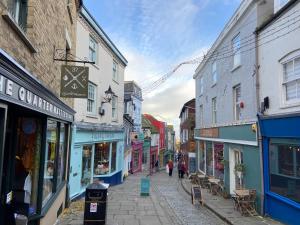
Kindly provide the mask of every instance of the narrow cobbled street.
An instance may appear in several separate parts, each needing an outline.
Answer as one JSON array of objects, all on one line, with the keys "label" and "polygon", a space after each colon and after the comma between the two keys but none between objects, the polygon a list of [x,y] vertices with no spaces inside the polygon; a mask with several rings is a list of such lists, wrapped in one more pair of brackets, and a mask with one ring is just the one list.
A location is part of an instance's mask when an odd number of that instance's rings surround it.
[{"label": "narrow cobbled street", "polygon": [[[142,197],[140,195],[140,180],[145,174],[141,174],[130,175],[121,185],[115,186],[109,188],[107,215],[107,225],[191,225],[221,225],[226,224],[207,209],[198,205],[192,206],[190,198],[182,188],[175,171],[173,177],[169,177],[165,172],[156,173],[151,176],[149,176],[151,184],[150,196]],[[84,200],[80,200],[72,203],[70,208],[64,211],[63,215],[59,219],[57,225],[83,225],[83,214]]]}]

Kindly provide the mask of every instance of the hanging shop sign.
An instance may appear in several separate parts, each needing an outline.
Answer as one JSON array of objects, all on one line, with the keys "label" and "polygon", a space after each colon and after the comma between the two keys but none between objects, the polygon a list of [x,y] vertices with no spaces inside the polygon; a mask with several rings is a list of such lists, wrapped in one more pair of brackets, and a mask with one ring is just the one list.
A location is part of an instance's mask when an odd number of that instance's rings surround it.
[{"label": "hanging shop sign", "polygon": [[61,68],[61,91],[60,95],[61,97],[70,98],[87,98],[88,96],[88,85],[89,67],[79,66],[63,65]]},{"label": "hanging shop sign", "polygon": [[[46,100],[35,93],[34,93],[22,86],[2,75],[0,75],[0,94],[1,98],[10,102],[13,102],[19,105],[50,115],[66,120],[73,121],[73,115],[65,111],[58,106],[53,102],[52,103]],[[32,128],[31,128],[27,131],[30,132]]]}]

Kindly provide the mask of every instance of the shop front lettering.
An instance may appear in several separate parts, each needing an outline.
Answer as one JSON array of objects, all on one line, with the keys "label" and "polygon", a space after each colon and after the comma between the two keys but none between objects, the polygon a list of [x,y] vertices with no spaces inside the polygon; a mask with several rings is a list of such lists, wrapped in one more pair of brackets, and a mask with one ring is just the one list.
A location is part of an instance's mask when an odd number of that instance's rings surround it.
[{"label": "shop front lettering", "polygon": [[16,101],[18,101],[41,110],[69,120],[70,120],[74,119],[72,115],[59,108],[51,103],[48,102],[44,99],[12,81],[1,75],[0,76],[0,93],[10,97]]},{"label": "shop front lettering", "polygon": [[108,133],[104,133],[99,132],[95,133],[92,133],[92,140],[96,140],[95,141],[100,140],[111,139],[109,140],[116,139],[122,139],[122,133],[120,134]]}]

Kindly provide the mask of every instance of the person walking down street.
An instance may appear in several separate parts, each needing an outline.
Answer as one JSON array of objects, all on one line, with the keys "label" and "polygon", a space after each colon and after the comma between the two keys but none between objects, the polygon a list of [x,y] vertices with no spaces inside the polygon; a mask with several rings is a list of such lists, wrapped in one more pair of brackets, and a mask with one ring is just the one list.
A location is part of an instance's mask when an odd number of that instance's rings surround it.
[{"label": "person walking down street", "polygon": [[182,160],[178,161],[178,167],[177,165],[178,173],[178,177],[181,178],[181,174],[182,174],[181,170],[182,166],[182,161],[180,161]]},{"label": "person walking down street", "polygon": [[169,172],[169,176],[172,176],[173,166],[174,166],[172,160],[169,160],[168,164]]},{"label": "person walking down street", "polygon": [[181,171],[180,178],[184,178],[184,174],[186,173],[186,167],[185,162],[184,160],[181,164],[181,170],[180,168]]},{"label": "person walking down street", "polygon": [[159,161],[157,160],[155,164],[156,172],[160,171],[159,170],[158,165],[159,167]]}]

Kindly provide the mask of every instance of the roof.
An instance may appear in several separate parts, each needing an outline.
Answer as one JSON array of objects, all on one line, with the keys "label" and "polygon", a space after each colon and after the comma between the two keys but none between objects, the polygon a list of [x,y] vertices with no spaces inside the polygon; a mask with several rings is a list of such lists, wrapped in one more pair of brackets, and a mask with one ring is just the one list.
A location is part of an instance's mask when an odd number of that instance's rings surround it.
[{"label": "roof", "polygon": [[142,117],[142,128],[149,128],[152,134],[153,133],[159,133],[156,127],[152,125],[151,121],[147,119],[143,114]]},{"label": "roof", "polygon": [[258,33],[262,32],[265,28],[266,28],[274,21],[283,14],[297,3],[299,3],[299,0],[291,0],[285,5],[277,12],[271,17],[267,20],[259,27],[257,28],[255,32]]},{"label": "roof", "polygon": [[86,20],[95,31],[104,41],[107,45],[112,51],[119,59],[124,65],[125,66],[127,66],[128,62],[126,59],[117,48],[100,26],[97,22],[84,5],[81,6],[80,12],[81,16]]},{"label": "roof", "polygon": [[194,104],[194,108],[195,106],[195,98],[194,98],[190,100],[184,104],[182,108],[180,113],[179,117],[180,119],[182,114],[185,110],[185,108],[188,108],[186,107],[192,104]]},{"label": "roof", "polygon": [[132,81],[124,81],[124,89],[125,95],[128,94],[130,94],[134,96],[140,100],[142,101],[143,100],[142,97],[142,89],[138,86],[136,82]]}]

